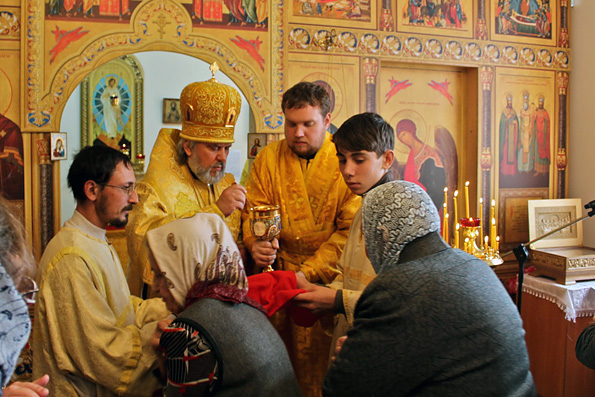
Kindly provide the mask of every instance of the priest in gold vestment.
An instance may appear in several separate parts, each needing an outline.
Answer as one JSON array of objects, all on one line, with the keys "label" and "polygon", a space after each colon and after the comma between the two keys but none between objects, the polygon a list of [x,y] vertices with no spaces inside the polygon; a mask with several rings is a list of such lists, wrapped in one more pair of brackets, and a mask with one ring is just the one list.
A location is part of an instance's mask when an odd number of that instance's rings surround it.
[{"label": "priest in gold vestment", "polygon": [[236,183],[233,175],[224,172],[228,151],[234,140],[234,130],[241,105],[240,95],[234,88],[216,81],[214,77],[208,81],[189,84],[181,93],[182,130],[165,128],[161,130],[152,151],[149,165],[143,180],[138,183],[139,203],[132,212],[127,232],[128,251],[130,258],[130,267],[127,271],[128,282],[132,292],[140,295],[144,283],[150,285],[153,279],[147,256],[147,250],[143,243],[147,231],[168,223],[178,218],[190,216],[198,212],[215,213],[221,216],[238,242],[242,210],[245,202],[245,189]]},{"label": "priest in gold vestment", "polygon": [[[284,94],[282,103],[285,116],[285,139],[269,144],[258,155],[253,165],[246,186],[249,206],[266,205],[279,205],[282,225],[279,239],[271,242],[256,240],[251,232],[248,220],[249,212],[247,207],[242,211],[244,242],[257,266],[264,267],[275,262],[275,269],[302,272],[310,282],[330,283],[336,275],[335,266],[341,255],[353,217],[360,205],[360,198],[351,192],[345,183],[339,171],[337,156],[330,134],[326,130],[330,123],[330,100],[325,89],[316,84],[302,82],[293,87]],[[289,316],[279,312],[272,320],[285,342],[304,395],[316,396],[321,394],[321,384],[327,369],[331,337],[324,334],[319,322],[309,329],[295,325]]]}]

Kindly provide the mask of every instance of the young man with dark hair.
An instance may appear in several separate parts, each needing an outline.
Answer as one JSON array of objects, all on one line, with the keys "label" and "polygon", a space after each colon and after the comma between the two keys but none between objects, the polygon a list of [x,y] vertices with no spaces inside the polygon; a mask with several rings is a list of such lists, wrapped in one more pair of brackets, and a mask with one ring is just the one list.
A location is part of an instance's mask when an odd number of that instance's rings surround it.
[{"label": "young man with dark hair", "polygon": [[[361,196],[376,187],[391,180],[390,169],[394,159],[395,134],[393,128],[380,116],[374,113],[364,113],[353,116],[344,122],[332,137],[336,147],[339,167],[345,182],[352,192]],[[332,283],[323,286],[311,283],[298,276],[298,287],[309,291],[294,297],[294,303],[316,312],[332,311],[336,314],[333,338],[332,351],[336,340],[347,332],[353,325],[355,305],[365,287],[375,278],[376,274],[366,254],[365,245],[361,227],[361,210],[358,210],[353,220],[348,239],[336,268],[339,273]]]},{"label": "young man with dark hair", "polygon": [[48,387],[50,394],[58,396],[91,395],[149,395],[160,386],[152,372],[156,367],[157,354],[154,348],[158,343],[160,332],[168,323],[162,320],[169,314],[161,299],[142,300],[131,295],[116,250],[106,238],[107,225],[126,226],[129,213],[138,200],[133,169],[128,157],[116,150],[105,146],[90,146],[82,149],[75,157],[68,174],[68,182],[77,201],[75,213],[48,245],[41,259],[37,275],[39,293],[35,307],[34,348],[34,375],[49,374],[51,381]]}]

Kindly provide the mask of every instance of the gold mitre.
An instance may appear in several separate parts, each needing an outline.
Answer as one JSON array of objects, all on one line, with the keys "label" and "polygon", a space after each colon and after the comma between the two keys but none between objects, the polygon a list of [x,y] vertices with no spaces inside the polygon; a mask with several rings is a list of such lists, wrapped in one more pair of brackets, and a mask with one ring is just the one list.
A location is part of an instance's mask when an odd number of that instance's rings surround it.
[{"label": "gold mitre", "polygon": [[181,93],[180,102],[182,121],[182,130],[179,137],[194,141],[212,143],[233,143],[235,125],[241,109],[241,100],[239,92],[233,87],[218,82],[214,77],[219,68],[215,61],[209,68],[213,76],[210,80],[192,83],[185,87]]}]

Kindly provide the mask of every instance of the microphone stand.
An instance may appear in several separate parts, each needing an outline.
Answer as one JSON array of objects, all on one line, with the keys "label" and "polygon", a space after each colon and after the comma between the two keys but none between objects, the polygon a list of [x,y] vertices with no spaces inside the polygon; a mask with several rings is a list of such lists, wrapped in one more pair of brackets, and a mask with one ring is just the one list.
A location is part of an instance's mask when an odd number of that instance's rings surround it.
[{"label": "microphone stand", "polygon": [[529,257],[527,247],[534,243],[543,239],[559,231],[578,223],[591,216],[595,215],[595,199],[584,206],[585,209],[590,210],[587,214],[582,217],[570,222],[551,231],[528,242],[520,245],[509,251],[501,255],[501,259],[513,253],[519,263],[518,283],[517,292],[517,302],[516,302],[519,313],[521,312],[522,296],[522,290],[524,275],[525,263]]}]

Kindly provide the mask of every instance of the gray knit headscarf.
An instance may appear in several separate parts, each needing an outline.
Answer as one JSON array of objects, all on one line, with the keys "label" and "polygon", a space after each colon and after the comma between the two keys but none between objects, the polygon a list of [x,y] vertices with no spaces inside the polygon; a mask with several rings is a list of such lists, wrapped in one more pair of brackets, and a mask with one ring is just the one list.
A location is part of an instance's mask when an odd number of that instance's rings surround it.
[{"label": "gray knit headscarf", "polygon": [[440,229],[440,219],[436,208],[431,199],[421,187],[413,183],[399,180],[387,183],[376,188],[367,193],[362,204],[363,230],[366,243],[367,254],[374,268],[378,274],[384,270],[397,264],[401,253],[405,245],[418,238]]}]

